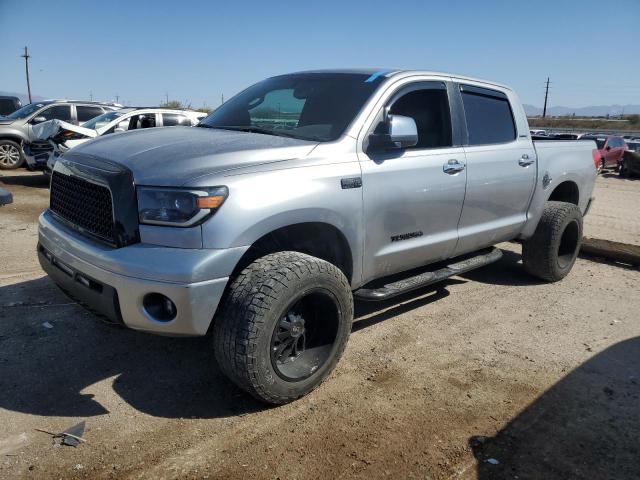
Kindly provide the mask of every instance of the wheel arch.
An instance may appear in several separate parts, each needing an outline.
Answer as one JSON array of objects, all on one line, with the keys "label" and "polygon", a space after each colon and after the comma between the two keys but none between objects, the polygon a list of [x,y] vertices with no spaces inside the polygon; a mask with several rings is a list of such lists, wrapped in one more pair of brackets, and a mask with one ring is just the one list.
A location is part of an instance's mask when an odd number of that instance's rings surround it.
[{"label": "wheel arch", "polygon": [[576,205],[580,205],[580,192],[577,183],[571,180],[565,180],[556,186],[551,193],[547,199],[547,201],[557,201],[575,204]]},{"label": "wheel arch", "polygon": [[353,249],[343,232],[333,224],[321,221],[310,221],[290,224],[276,228],[264,234],[254,241],[238,262],[231,275],[233,277],[256,259],[268,254],[280,251],[295,251],[323,259],[337,266],[345,275],[351,284],[354,273],[354,266]]},{"label": "wheel arch", "polygon": [[15,142],[22,146],[25,142],[27,142],[26,138],[24,138],[16,133],[1,133],[0,136],[0,141],[5,140],[7,140]]}]

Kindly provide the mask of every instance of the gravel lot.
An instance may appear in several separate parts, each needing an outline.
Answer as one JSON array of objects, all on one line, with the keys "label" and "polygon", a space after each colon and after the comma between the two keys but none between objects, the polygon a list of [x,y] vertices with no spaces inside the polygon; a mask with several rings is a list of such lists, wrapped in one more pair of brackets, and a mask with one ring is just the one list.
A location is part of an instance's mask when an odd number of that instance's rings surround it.
[{"label": "gravel lot", "polygon": [[[37,214],[47,205],[47,182],[40,176],[21,171],[0,174],[0,185],[14,192],[15,204],[0,209],[0,237],[4,243],[0,261],[0,478],[354,478],[640,478],[640,303],[638,270],[579,258],[571,275],[558,284],[540,284],[522,271],[518,244],[501,244],[505,254],[500,262],[390,303],[357,305],[357,317],[347,350],[335,373],[314,393],[285,407],[267,408],[248,398],[221,376],[214,362],[210,339],[176,339],[151,336],[106,325],[65,297],[40,271],[35,256]],[[614,235],[603,219],[613,211],[619,231],[638,241],[638,205],[631,207],[628,200],[640,201],[640,181],[599,178],[596,204],[585,230],[590,237],[600,230]],[[86,419],[86,443],[76,447],[54,447],[49,436],[33,429],[60,431]],[[624,198],[622,209],[607,199]],[[632,208],[630,219],[620,213]]]}]

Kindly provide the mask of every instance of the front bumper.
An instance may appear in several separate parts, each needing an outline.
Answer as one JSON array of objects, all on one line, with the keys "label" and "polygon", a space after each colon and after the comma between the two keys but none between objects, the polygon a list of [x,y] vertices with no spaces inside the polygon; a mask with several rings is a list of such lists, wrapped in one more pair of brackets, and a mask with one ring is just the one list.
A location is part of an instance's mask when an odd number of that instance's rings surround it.
[{"label": "front bumper", "polygon": [[[133,329],[173,336],[197,336],[206,334],[227,284],[229,275],[248,247],[241,247],[226,249],[187,249],[164,247],[140,243],[116,249],[105,246],[81,236],[56,220],[50,211],[45,211],[39,218],[39,238],[38,255],[42,267],[60,287],[90,309],[114,322],[120,322]],[[169,321],[160,321],[150,314],[142,303],[145,295],[157,292],[171,299],[176,308],[176,317]]]},{"label": "front bumper", "polygon": [[32,170],[44,170],[47,166],[48,162],[53,149],[35,148],[30,144],[25,144],[23,149],[25,160],[28,166]]}]

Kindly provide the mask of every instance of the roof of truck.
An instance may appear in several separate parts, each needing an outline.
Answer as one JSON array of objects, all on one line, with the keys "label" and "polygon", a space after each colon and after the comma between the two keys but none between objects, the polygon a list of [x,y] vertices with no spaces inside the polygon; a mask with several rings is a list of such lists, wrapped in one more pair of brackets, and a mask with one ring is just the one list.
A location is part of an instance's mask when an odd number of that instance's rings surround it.
[{"label": "roof of truck", "polygon": [[354,74],[360,74],[381,77],[403,76],[420,75],[427,75],[451,77],[460,80],[472,81],[491,85],[510,90],[512,90],[509,86],[493,81],[451,73],[423,70],[398,69],[386,68],[351,68],[349,69],[323,69],[293,72],[295,74],[333,73]]}]

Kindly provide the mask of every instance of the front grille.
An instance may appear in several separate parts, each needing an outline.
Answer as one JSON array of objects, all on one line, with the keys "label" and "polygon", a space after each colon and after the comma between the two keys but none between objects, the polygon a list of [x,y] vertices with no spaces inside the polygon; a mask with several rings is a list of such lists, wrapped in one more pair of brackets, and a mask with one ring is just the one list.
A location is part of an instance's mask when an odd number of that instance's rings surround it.
[{"label": "front grille", "polygon": [[34,156],[45,153],[49,153],[53,150],[53,146],[47,141],[43,141],[38,140],[31,142],[30,147],[31,152]]},{"label": "front grille", "polygon": [[50,194],[50,209],[65,220],[77,227],[110,243],[114,243],[114,224],[112,200],[110,190],[103,186],[89,182],[77,177],[65,175],[54,170],[52,176]]}]

